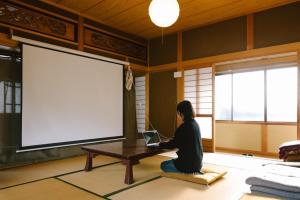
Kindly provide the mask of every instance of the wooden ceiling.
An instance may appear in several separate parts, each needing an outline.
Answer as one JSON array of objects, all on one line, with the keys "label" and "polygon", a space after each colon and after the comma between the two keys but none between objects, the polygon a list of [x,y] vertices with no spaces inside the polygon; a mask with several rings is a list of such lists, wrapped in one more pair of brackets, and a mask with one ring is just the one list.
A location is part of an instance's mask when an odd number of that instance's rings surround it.
[{"label": "wooden ceiling", "polygon": [[[93,18],[102,23],[126,32],[134,34],[147,39],[156,37],[161,35],[161,29],[152,23],[148,15],[148,7],[151,1],[152,0],[45,0],[43,1],[54,3],[62,7],[66,7]],[[181,9],[178,21],[172,26],[164,29],[164,34],[167,34],[213,23],[236,17],[245,15],[294,2],[298,0],[178,0]]]}]

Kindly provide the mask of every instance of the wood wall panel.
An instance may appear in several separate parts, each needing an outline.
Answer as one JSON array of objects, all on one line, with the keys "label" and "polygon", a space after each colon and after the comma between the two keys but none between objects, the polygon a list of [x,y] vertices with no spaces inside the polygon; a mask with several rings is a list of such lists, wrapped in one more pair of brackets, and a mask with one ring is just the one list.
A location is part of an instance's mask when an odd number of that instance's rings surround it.
[{"label": "wood wall panel", "polygon": [[149,114],[150,120],[155,129],[156,129],[163,135],[167,137],[173,137],[176,126],[176,111],[177,99],[176,84],[176,80],[173,76],[173,72],[163,72],[161,73],[151,73],[149,76]]},{"label": "wood wall panel", "polygon": [[233,52],[239,51],[246,50],[247,44],[247,29],[246,16],[238,18],[211,25],[194,29],[189,31],[183,32],[183,60],[187,60],[204,57]]},{"label": "wood wall panel", "polygon": [[260,48],[264,47],[277,45],[300,41],[300,0],[298,2],[280,7],[265,11],[254,14],[254,48]]},{"label": "wood wall panel", "polygon": [[12,4],[2,1],[0,4],[0,22],[6,24],[20,27],[34,31],[47,34],[61,38],[69,40],[74,41],[75,30],[75,25],[40,13]]},{"label": "wood wall panel", "polygon": [[120,53],[125,55],[137,58],[142,60],[146,60],[147,58],[147,47],[143,46],[124,40],[108,35],[104,33],[95,31],[90,29],[85,29],[84,31],[85,39],[84,43],[89,46],[96,47],[102,49],[110,50],[114,52]]},{"label": "wood wall panel", "polygon": [[177,34],[172,34],[174,35],[169,35],[161,37],[156,38],[149,41],[149,54],[150,52],[149,58],[150,66],[159,65],[175,62],[177,62]]}]

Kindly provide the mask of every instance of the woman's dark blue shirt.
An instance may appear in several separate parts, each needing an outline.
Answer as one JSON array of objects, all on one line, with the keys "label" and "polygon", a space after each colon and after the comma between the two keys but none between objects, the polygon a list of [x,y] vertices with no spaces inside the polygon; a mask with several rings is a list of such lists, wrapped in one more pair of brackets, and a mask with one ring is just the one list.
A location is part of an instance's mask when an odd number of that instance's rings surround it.
[{"label": "woman's dark blue shirt", "polygon": [[167,142],[160,143],[160,148],[172,149],[173,148],[178,148],[177,154],[178,158],[174,160],[175,167],[180,171],[186,173],[190,173],[199,172],[202,167],[203,151],[201,139],[201,135],[200,130],[198,124],[195,120],[191,118],[184,121],[184,123],[179,126],[176,131],[174,138]]}]

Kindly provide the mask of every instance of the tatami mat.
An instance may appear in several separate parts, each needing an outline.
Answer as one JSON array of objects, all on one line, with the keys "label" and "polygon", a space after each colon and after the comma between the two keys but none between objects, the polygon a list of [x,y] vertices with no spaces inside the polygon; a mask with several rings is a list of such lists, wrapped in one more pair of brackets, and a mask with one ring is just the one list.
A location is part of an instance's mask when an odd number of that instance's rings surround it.
[{"label": "tatami mat", "polygon": [[206,163],[234,168],[246,170],[256,170],[260,168],[264,165],[266,164],[283,162],[277,159],[265,158],[253,156],[235,155],[223,153],[205,153],[203,158],[203,162]]},{"label": "tatami mat", "polygon": [[92,199],[102,199],[105,197],[115,200],[137,199],[175,200],[213,199],[235,200],[239,199],[246,200],[275,200],[273,197],[249,194],[249,186],[245,184],[245,179],[253,172],[252,169],[256,169],[264,163],[273,162],[273,160],[239,156],[224,154],[204,154],[204,167],[208,166],[216,168],[227,169],[228,173],[224,178],[219,180],[211,185],[207,186],[179,180],[161,177],[160,162],[171,158],[166,156],[174,156],[174,151],[163,156],[159,155],[140,160],[140,164],[134,166],[133,172],[135,183],[131,185],[124,184],[125,170],[125,165],[121,164],[120,160],[111,157],[101,156],[94,158],[94,166],[99,166],[88,172],[82,171],[85,165],[86,157],[82,156],[61,160],[47,162],[21,167],[4,170],[0,171],[0,189],[5,187],[0,192],[0,199],[11,200],[28,199],[32,200],[39,199],[53,200],[60,199]]},{"label": "tatami mat", "polygon": [[94,200],[105,199],[98,196],[94,195],[72,186],[62,182],[62,181],[51,178],[44,180],[17,186],[15,187],[5,189],[0,191],[0,199],[3,200],[70,200],[68,199],[77,200]]},{"label": "tatami mat", "polygon": [[[98,168],[94,169],[89,172],[80,172],[64,176],[58,178],[67,182],[85,189],[92,192],[96,193],[100,195],[106,195],[108,194],[127,187],[130,185],[124,184],[125,170],[125,165],[120,163]],[[140,164],[134,165],[133,169],[133,173],[135,184],[151,179],[160,175],[160,163],[169,158],[161,156],[155,156],[140,160]]]},{"label": "tatami mat", "polygon": [[167,178],[160,178],[155,180],[124,191],[108,197],[114,200],[125,200],[123,199],[138,200],[142,199],[145,200],[154,200],[152,199],[161,200],[193,200],[198,199],[221,200],[235,200],[239,199],[248,188],[244,181],[247,175],[245,171],[236,169],[230,169],[228,173],[224,178],[217,181],[211,185],[207,186],[179,180]]},{"label": "tatami mat", "polygon": [[[203,158],[203,163],[217,165],[247,170],[256,170],[266,164],[273,163],[280,163],[283,162],[277,159],[265,158],[253,156],[247,156],[235,154],[235,155],[227,153],[209,153],[205,152]],[[177,158],[176,151],[171,151],[164,153],[160,154],[160,155],[169,157],[173,158]]]},{"label": "tatami mat", "polygon": [[[21,167],[17,167],[9,169],[1,170],[0,173],[0,189],[3,188],[28,182],[29,182],[46,178],[60,175],[84,169],[86,160],[86,156],[80,156],[61,160],[51,161]],[[104,156],[99,156],[93,159],[93,166],[98,166],[116,162],[120,160],[110,157]]]},{"label": "tatami mat", "polygon": [[278,200],[281,198],[277,198],[270,196],[259,194],[245,194],[239,199],[242,200]]}]

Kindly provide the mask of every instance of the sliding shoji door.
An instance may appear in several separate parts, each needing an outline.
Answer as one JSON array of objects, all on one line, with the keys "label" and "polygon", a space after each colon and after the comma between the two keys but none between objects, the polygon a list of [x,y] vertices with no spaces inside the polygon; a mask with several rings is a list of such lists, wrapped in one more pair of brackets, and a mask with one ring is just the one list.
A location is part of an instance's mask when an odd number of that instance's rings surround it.
[{"label": "sliding shoji door", "polygon": [[206,68],[193,69],[184,71],[184,99],[189,100],[192,104],[196,113],[196,118],[195,118],[199,125],[201,133],[203,146],[205,151],[212,152],[215,150],[214,143],[214,124],[215,126],[214,117],[214,67],[204,67]]},{"label": "sliding shoji door", "polygon": [[138,132],[141,133],[145,131],[146,129],[146,77],[144,76],[140,76],[142,77],[136,77],[135,80],[136,101],[136,110],[137,126]]}]

